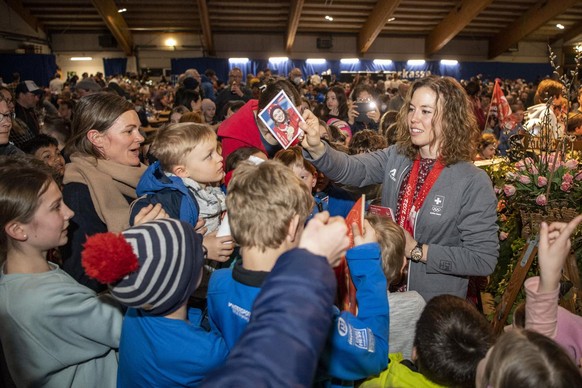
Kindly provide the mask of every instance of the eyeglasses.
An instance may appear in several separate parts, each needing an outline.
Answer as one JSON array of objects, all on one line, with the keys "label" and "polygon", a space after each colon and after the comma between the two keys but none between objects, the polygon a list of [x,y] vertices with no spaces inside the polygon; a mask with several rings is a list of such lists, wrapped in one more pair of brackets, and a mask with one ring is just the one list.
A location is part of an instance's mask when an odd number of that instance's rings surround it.
[{"label": "eyeglasses", "polygon": [[9,118],[9,119],[13,119],[15,118],[15,114],[11,112],[7,113],[0,113],[0,123],[4,121],[4,119]]}]

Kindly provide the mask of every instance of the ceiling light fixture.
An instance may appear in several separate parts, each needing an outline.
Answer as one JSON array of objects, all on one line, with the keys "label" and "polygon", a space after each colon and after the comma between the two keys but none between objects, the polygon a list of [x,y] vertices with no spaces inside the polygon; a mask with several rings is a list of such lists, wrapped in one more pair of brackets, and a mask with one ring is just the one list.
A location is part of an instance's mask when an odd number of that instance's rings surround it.
[{"label": "ceiling light fixture", "polygon": [[287,57],[269,57],[269,62],[274,63],[279,63],[288,61],[289,58]]},{"label": "ceiling light fixture", "polygon": [[326,15],[324,18],[329,21],[333,21],[334,20],[332,16]]},{"label": "ceiling light fixture", "polygon": [[126,8],[122,8],[118,10],[118,13],[123,13],[127,11],[127,9]]},{"label": "ceiling light fixture", "polygon": [[387,22],[391,22],[397,19],[394,17],[392,17],[388,19]]},{"label": "ceiling light fixture", "polygon": [[169,47],[175,47],[177,43],[177,41],[173,38],[169,38],[165,40],[164,44]]},{"label": "ceiling light fixture", "polygon": [[307,60],[306,58],[306,63],[309,64],[324,64],[326,63],[326,59],[322,58],[308,58]]},{"label": "ceiling light fixture", "polygon": [[441,60],[440,63],[441,65],[446,66],[456,66],[458,65],[458,61],[456,60]]},{"label": "ceiling light fixture", "polygon": [[229,58],[229,63],[236,63],[243,64],[248,62],[249,60],[249,58],[239,57],[232,57],[234,58]]},{"label": "ceiling light fixture", "polygon": [[343,58],[339,60],[343,64],[354,64],[359,63],[359,59],[357,58]]},{"label": "ceiling light fixture", "polygon": [[379,65],[390,65],[392,64],[392,60],[386,59],[374,59],[373,62],[374,64]]},{"label": "ceiling light fixture", "polygon": [[559,23],[555,25],[557,26],[556,27],[559,29],[563,29],[561,30],[565,29],[565,26]]},{"label": "ceiling light fixture", "polygon": [[94,59],[91,57],[71,57],[70,60],[73,61],[90,61]]},{"label": "ceiling light fixture", "polygon": [[425,64],[425,60],[408,60],[407,63],[407,65],[412,66],[420,66]]}]

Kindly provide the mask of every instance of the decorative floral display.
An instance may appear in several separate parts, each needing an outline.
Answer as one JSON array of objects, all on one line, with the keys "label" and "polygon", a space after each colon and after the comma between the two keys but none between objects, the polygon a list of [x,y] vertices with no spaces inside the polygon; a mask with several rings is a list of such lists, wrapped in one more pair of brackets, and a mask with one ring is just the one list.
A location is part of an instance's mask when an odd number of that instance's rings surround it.
[{"label": "decorative floral display", "polygon": [[528,157],[508,166],[504,184],[502,188],[506,201],[516,208],[523,211],[538,211],[543,213],[548,206],[556,206],[572,208],[579,208],[582,200],[582,163],[578,162],[579,155],[573,152],[564,156],[554,153],[538,156]]}]

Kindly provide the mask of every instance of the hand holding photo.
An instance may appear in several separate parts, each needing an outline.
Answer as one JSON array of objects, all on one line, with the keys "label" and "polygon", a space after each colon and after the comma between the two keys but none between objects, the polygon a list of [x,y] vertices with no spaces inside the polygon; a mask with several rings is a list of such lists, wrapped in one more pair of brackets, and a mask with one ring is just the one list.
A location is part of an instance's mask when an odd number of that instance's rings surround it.
[{"label": "hand holding photo", "polygon": [[299,127],[299,123],[304,121],[302,116],[282,89],[258,115],[261,121],[268,127],[270,131],[285,150],[298,138],[302,131]]}]

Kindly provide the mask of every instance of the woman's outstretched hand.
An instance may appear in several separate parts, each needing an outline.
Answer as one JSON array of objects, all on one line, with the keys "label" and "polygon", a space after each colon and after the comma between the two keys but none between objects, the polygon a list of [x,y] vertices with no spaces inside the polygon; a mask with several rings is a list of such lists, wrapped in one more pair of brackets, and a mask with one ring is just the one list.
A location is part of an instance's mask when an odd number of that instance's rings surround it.
[{"label": "woman's outstretched hand", "polygon": [[304,149],[307,150],[313,159],[319,159],[325,152],[325,147],[321,140],[319,129],[319,119],[309,110],[305,110],[302,115],[305,122],[300,122],[299,127],[303,130],[304,134],[301,144]]}]

